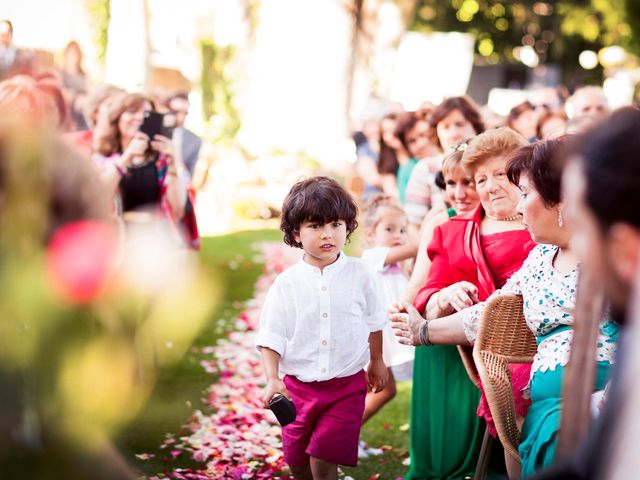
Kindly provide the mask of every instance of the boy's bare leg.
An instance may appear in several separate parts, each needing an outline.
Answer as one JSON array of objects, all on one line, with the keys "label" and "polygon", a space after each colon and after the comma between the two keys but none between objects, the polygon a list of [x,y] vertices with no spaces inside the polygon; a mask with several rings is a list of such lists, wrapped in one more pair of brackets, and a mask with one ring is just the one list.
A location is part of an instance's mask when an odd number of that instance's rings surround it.
[{"label": "boy's bare leg", "polygon": [[315,457],[311,457],[311,469],[313,476],[313,480],[337,480],[338,476],[337,471],[337,464],[333,463],[330,463]]},{"label": "boy's bare leg", "polygon": [[312,468],[308,465],[301,467],[296,467],[290,466],[291,471],[296,480],[313,480],[313,477],[311,469]]}]

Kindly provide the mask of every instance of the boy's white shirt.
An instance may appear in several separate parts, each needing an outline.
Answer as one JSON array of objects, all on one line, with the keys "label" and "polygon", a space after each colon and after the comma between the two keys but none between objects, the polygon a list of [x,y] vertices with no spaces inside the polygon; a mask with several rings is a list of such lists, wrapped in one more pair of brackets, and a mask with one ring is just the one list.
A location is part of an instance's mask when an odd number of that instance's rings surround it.
[{"label": "boy's white shirt", "polygon": [[260,315],[260,328],[255,342],[258,347],[267,347],[280,354],[280,373],[294,376],[304,382],[320,381],[352,375],[363,369],[369,361],[368,337],[371,332],[381,331],[389,320],[378,296],[369,270],[360,260],[340,253],[339,258],[323,270],[308,264],[302,259],[279,275],[269,290]]}]

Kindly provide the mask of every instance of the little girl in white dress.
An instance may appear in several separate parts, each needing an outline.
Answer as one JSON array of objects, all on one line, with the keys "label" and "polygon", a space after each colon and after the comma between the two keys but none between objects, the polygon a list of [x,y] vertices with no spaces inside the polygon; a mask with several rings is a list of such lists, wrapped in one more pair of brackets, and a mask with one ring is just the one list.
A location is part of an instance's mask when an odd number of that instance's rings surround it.
[{"label": "little girl in white dress", "polygon": [[[400,300],[408,284],[408,279],[398,262],[415,257],[418,245],[407,240],[408,219],[404,211],[392,196],[376,195],[370,199],[364,207],[362,213],[365,237],[368,248],[363,251],[361,259],[371,269],[376,289],[384,307],[388,308]],[[363,424],[396,395],[396,383],[390,367],[397,366],[413,360],[415,347],[399,344],[390,323],[383,329],[383,356],[385,364],[389,369],[389,379],[384,390],[377,393],[369,392],[366,397]]]}]

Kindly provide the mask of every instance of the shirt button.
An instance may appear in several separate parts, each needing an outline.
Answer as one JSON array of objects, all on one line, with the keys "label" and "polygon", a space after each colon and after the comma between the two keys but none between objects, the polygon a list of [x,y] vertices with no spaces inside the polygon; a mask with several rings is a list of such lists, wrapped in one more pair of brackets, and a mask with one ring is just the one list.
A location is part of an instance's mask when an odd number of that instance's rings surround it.
[{"label": "shirt button", "polygon": [[326,368],[322,368],[321,371],[323,373],[327,372],[326,371]]},{"label": "shirt button", "polygon": [[327,313],[323,313],[322,316],[324,318],[325,318],[329,315]]},{"label": "shirt button", "polygon": [[323,340],[322,343],[323,346],[326,346],[327,345],[327,341],[325,340]]},{"label": "shirt button", "polygon": [[324,285],[321,289],[322,291],[326,291],[327,289],[326,285],[325,287]]}]

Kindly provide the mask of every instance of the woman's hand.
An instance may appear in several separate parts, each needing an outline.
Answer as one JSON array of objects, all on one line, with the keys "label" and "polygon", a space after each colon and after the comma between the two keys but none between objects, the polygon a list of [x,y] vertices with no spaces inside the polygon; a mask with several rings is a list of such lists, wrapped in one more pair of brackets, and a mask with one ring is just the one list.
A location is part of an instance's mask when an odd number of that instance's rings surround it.
[{"label": "woman's hand", "polygon": [[290,396],[283,382],[279,378],[275,378],[268,381],[264,389],[263,402],[264,408],[269,408],[269,403],[275,394],[280,394],[290,399]]},{"label": "woman's hand", "polygon": [[392,322],[392,326],[400,343],[406,345],[412,345],[416,346],[421,345],[419,334],[420,326],[425,320],[415,308],[410,303],[404,303],[400,304],[394,304],[389,311],[389,318]]},{"label": "woman's hand", "polygon": [[388,369],[382,359],[372,359],[369,364],[366,375],[368,387],[375,393],[382,391],[385,387],[388,381]]},{"label": "woman's hand", "polygon": [[461,281],[444,288],[437,293],[437,305],[440,310],[444,312],[453,310],[457,312],[469,307],[478,302],[478,291],[476,286],[466,281]]},{"label": "woman's hand", "polygon": [[165,156],[167,160],[168,165],[171,166],[176,162],[174,162],[175,154],[175,149],[172,140],[167,137],[160,135],[155,135],[153,139],[151,140],[150,145],[153,150]]},{"label": "woman's hand", "polygon": [[144,158],[145,153],[149,145],[149,138],[145,133],[138,131],[133,137],[123,152],[120,162],[120,166],[125,169],[132,165],[139,163],[138,159]]}]

